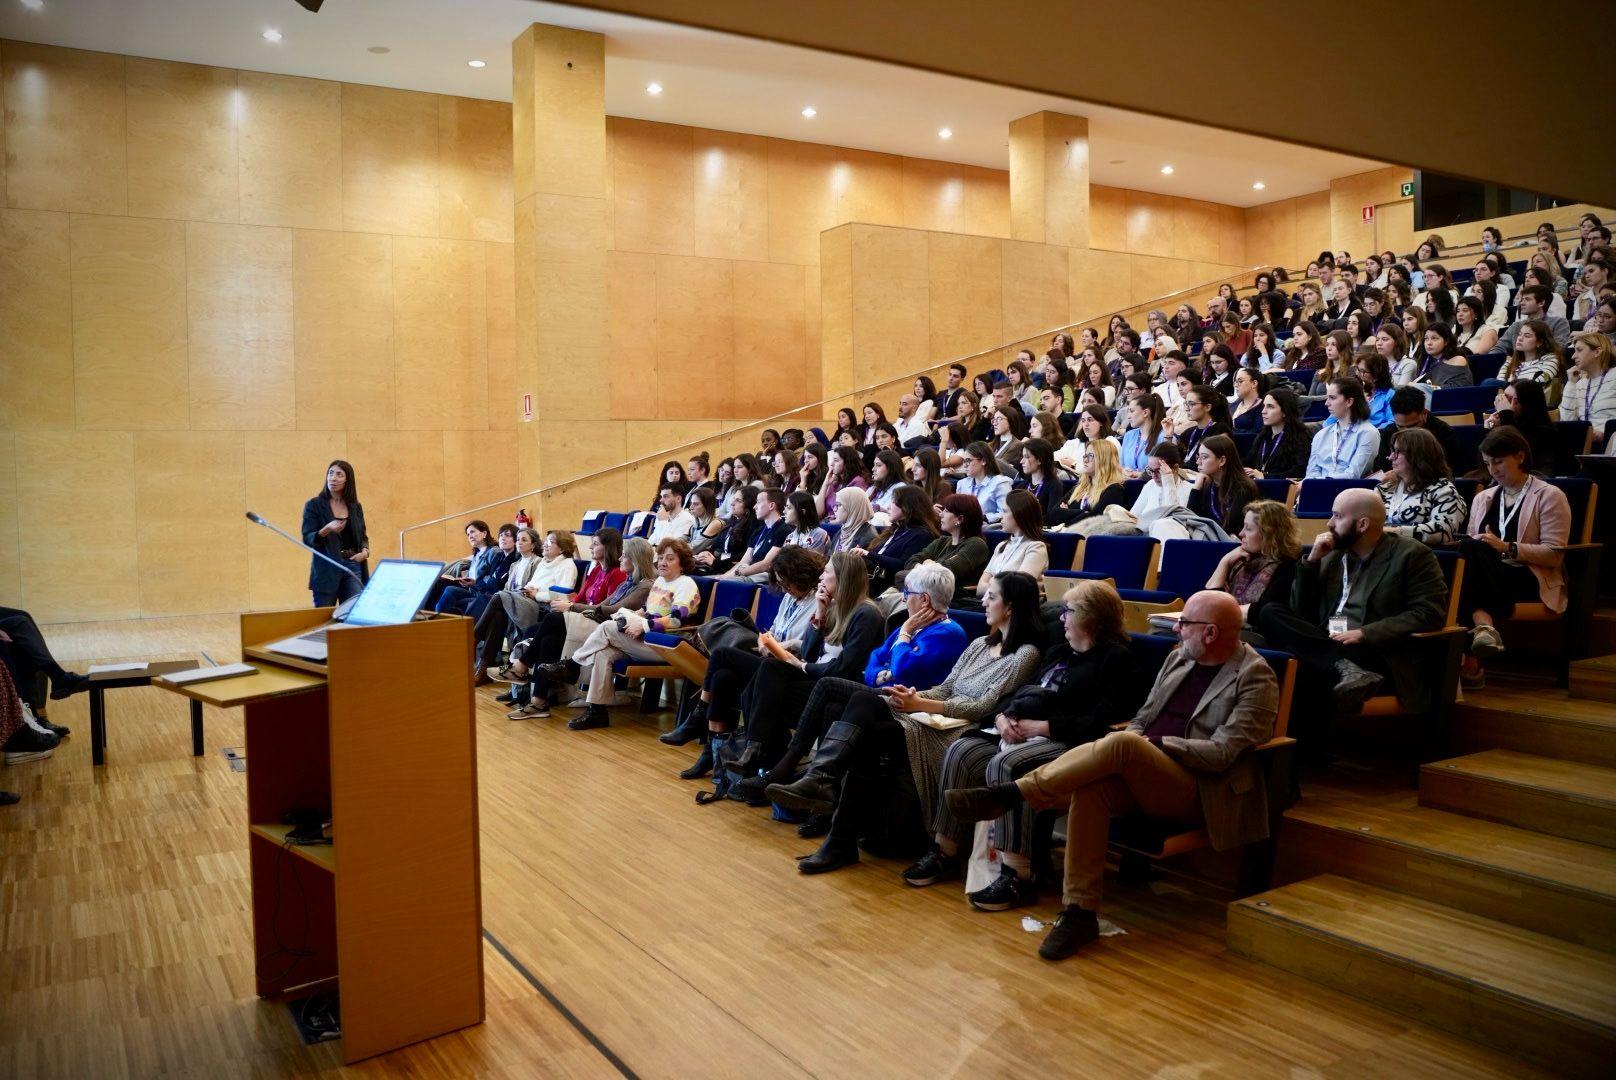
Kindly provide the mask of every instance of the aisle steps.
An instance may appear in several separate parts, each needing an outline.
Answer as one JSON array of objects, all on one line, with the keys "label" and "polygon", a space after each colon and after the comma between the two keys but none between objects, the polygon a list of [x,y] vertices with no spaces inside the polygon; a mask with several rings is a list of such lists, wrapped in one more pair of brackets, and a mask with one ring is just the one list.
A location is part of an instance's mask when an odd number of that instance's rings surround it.
[{"label": "aisle steps", "polygon": [[1616,769],[1498,748],[1423,765],[1420,774],[1420,804],[1607,847],[1616,847]]},{"label": "aisle steps", "polygon": [[[1455,724],[1458,746],[1464,752],[1498,748],[1616,768],[1616,708],[1606,702],[1571,696],[1566,690],[1550,689],[1494,692],[1490,689],[1457,708]],[[1573,664],[1572,693],[1578,688],[1577,664]]]},{"label": "aisle steps", "polygon": [[1573,662],[1570,667],[1569,692],[1572,698],[1607,703],[1616,703],[1616,656],[1607,655]]},{"label": "aisle steps", "polygon": [[1616,1056],[1616,956],[1340,876],[1323,875],[1235,902],[1229,909],[1229,943],[1236,952],[1369,1000],[1401,1014],[1560,1070],[1593,1075],[1606,1071]]}]

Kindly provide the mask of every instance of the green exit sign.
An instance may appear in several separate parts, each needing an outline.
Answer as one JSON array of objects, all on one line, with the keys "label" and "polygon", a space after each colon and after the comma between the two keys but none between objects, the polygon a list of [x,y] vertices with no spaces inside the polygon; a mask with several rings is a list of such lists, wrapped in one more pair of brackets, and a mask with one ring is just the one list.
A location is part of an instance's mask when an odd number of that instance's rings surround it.
[{"label": "green exit sign", "polygon": [[1412,182],[1406,182],[1401,184],[1400,193],[1401,197],[1409,197],[1413,196],[1414,186]]}]

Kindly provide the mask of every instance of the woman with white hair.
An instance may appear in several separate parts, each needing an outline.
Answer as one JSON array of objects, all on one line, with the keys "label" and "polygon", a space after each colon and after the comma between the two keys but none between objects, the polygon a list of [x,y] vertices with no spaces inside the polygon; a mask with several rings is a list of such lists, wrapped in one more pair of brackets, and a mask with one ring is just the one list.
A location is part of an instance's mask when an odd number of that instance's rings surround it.
[{"label": "woman with white hair", "polygon": [[876,535],[876,530],[871,520],[873,512],[868,496],[861,488],[845,487],[835,493],[832,520],[839,528],[832,545],[831,553],[867,550]]}]

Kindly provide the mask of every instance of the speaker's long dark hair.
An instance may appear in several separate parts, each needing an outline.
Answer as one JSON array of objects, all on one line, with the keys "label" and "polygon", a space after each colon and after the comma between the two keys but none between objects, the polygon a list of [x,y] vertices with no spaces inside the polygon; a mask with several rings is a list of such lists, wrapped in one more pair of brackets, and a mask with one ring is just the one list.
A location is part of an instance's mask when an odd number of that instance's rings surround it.
[{"label": "speaker's long dark hair", "polygon": [[[343,496],[344,501],[348,503],[357,503],[359,499],[357,492],[357,483],[354,468],[349,462],[337,458],[328,465],[327,474],[332,466],[340,467],[345,473],[347,480]],[[315,497],[329,500],[332,496],[328,486],[323,483],[321,492]]]}]

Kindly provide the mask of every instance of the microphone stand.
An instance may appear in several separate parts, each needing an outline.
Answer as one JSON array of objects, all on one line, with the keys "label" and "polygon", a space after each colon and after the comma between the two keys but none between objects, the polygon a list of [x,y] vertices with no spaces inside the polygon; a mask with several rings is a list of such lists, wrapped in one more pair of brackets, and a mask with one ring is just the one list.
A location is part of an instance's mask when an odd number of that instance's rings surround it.
[{"label": "microphone stand", "polygon": [[289,534],[254,512],[249,510],[245,515],[249,521],[264,527],[317,557],[324,560],[355,579],[363,587],[363,580],[359,574],[351,565],[347,565],[304,543],[300,539]]}]

